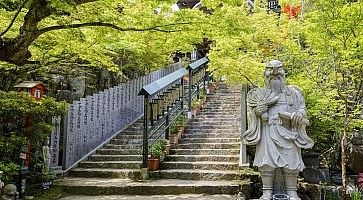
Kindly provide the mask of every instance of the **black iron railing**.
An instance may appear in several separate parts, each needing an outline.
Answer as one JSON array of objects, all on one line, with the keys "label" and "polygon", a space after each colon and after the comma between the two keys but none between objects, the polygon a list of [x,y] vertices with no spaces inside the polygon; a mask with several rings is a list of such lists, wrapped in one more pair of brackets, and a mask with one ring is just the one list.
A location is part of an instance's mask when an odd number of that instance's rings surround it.
[{"label": "black iron railing", "polygon": [[[193,99],[198,98],[202,87],[205,93],[206,87],[206,72],[207,64],[209,60],[205,57],[190,64],[186,69],[182,68],[166,76],[143,87],[139,94],[144,96],[144,119],[143,142],[143,162],[141,168],[146,170],[148,167],[148,151],[153,142],[159,139],[169,139],[169,126],[176,120],[178,116],[185,112],[186,110],[191,111],[191,103]],[[188,77],[188,94],[186,97],[184,92],[185,80],[184,82],[185,77]],[[186,108],[183,102],[188,101],[188,105]]]}]

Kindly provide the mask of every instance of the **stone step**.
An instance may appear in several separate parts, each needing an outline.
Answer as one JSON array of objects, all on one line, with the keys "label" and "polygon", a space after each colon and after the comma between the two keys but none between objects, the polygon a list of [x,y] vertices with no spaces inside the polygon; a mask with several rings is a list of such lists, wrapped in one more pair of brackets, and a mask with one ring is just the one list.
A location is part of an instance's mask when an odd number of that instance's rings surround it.
[{"label": "stone step", "polygon": [[202,108],[202,112],[233,112],[240,113],[241,111],[241,107],[239,106],[225,106],[221,107],[213,106],[207,106],[209,105],[206,106]]},{"label": "stone step", "polygon": [[201,124],[197,126],[193,126],[192,124],[188,124],[185,126],[185,130],[204,130],[209,129],[214,130],[219,129],[229,129],[229,130],[237,128],[240,126],[240,123],[232,123],[230,124]]},{"label": "stone step", "polygon": [[179,139],[179,144],[194,143],[235,143],[239,142],[239,138],[228,138],[224,137],[222,138],[185,138]]},{"label": "stone step", "polygon": [[138,149],[142,147],[142,144],[135,144],[119,145],[112,144],[108,144],[103,147],[106,149]]},{"label": "stone step", "polygon": [[122,133],[120,134],[119,134],[114,138],[117,139],[142,139],[143,137],[143,135],[142,134],[136,135],[125,135]]},{"label": "stone step", "polygon": [[227,113],[236,114],[240,115],[241,111],[241,108],[239,107],[234,106],[232,107],[225,108],[217,107],[206,107],[202,108],[200,114],[217,113]]},{"label": "stone step", "polygon": [[222,128],[204,128],[198,127],[186,126],[185,129],[185,134],[201,134],[201,135],[206,133],[207,134],[225,134],[232,133],[238,135],[239,135],[238,128],[237,126],[232,128],[230,126],[226,126]]},{"label": "stone step", "polygon": [[213,126],[213,127],[221,125],[226,126],[230,125],[231,126],[239,126],[241,123],[241,121],[240,121],[235,118],[236,119],[228,120],[223,120],[219,121],[215,120],[211,121],[193,121],[188,123],[188,126],[191,127],[211,126]]},{"label": "stone step", "polygon": [[138,182],[126,179],[90,178],[67,178],[55,181],[56,185],[61,187],[67,194],[86,195],[166,195],[189,194],[237,194],[241,192],[247,193],[250,187],[248,181],[205,181],[183,180],[176,179],[158,180],[153,180]]},{"label": "stone step", "polygon": [[240,113],[236,113],[220,112],[205,112],[203,113],[199,113],[199,115],[203,115],[209,117],[224,118],[222,117],[231,118],[239,117],[240,115]]},{"label": "stone step", "polygon": [[104,149],[98,149],[96,152],[96,154],[107,155],[131,155],[140,154],[141,152],[141,146],[140,148],[134,149],[108,149],[102,148]]},{"label": "stone step", "polygon": [[131,144],[142,145],[143,140],[141,139],[112,139],[110,142],[110,144],[120,145]]},{"label": "stone step", "polygon": [[140,128],[136,130],[126,130],[121,133],[124,135],[142,135],[143,133],[143,127]]},{"label": "stone step", "polygon": [[223,116],[228,115],[240,116],[240,109],[233,109],[235,110],[228,111],[218,110],[220,111],[216,110],[203,110],[198,114],[201,115],[219,115]]},{"label": "stone step", "polygon": [[131,154],[125,155],[107,155],[93,154],[95,155],[91,155],[89,159],[91,161],[141,161],[142,159],[142,155],[129,155]]},{"label": "stone step", "polygon": [[236,162],[236,164],[239,160],[239,155],[235,154],[233,155],[168,155],[165,159],[166,161],[177,162],[199,162],[203,161],[222,162]]},{"label": "stone step", "polygon": [[226,114],[221,115],[215,114],[210,114],[201,113],[197,114],[196,118],[205,118],[210,119],[219,118],[217,119],[222,118],[240,118],[240,114],[230,114],[226,115],[228,114],[224,115]]},{"label": "stone step", "polygon": [[179,144],[176,146],[180,149],[236,149],[240,148],[240,143],[188,143],[186,144]]},{"label": "stone step", "polygon": [[227,118],[223,117],[219,118],[213,118],[213,119],[205,117],[202,115],[198,115],[198,116],[192,119],[190,123],[195,123],[199,122],[208,123],[217,123],[226,121],[228,122],[235,121],[239,121],[238,119],[234,117],[232,118]]},{"label": "stone step", "polygon": [[239,166],[237,162],[213,162],[209,161],[199,162],[177,162],[165,161],[161,163],[161,169],[194,169],[213,170],[238,170]]},{"label": "stone step", "polygon": [[171,155],[212,155],[210,156],[217,155],[239,155],[240,150],[239,149],[171,149],[170,152]]},{"label": "stone step", "polygon": [[69,172],[69,176],[73,177],[94,178],[112,178],[131,179],[136,180],[140,178],[141,174],[139,169],[119,169],[99,168],[74,168],[76,169],[71,169]]},{"label": "stone step", "polygon": [[222,101],[226,99],[231,100],[237,100],[241,99],[241,95],[239,94],[228,95],[224,94],[214,94],[210,95],[207,95],[207,101],[213,102],[217,102]]},{"label": "stone step", "polygon": [[139,169],[141,164],[142,164],[142,161],[84,161],[79,164],[80,169],[81,168],[103,168],[120,169]]},{"label": "stone step", "polygon": [[150,172],[150,177],[154,179],[173,179],[194,180],[210,180],[208,181],[215,180],[213,181],[220,180],[246,180],[248,177],[248,175],[243,174],[236,171],[224,170],[211,170],[189,169],[164,169],[158,171]]},{"label": "stone step", "polygon": [[187,130],[182,137],[183,138],[239,138],[240,136],[240,135],[239,131],[235,130],[229,130],[225,132],[221,131],[222,132],[213,133],[215,132],[210,132],[203,130]]}]

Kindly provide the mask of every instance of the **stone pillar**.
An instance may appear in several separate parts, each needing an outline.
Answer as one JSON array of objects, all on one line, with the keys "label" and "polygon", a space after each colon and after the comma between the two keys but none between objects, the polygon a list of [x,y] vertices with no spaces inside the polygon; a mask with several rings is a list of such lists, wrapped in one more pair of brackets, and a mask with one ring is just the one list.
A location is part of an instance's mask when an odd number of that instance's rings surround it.
[{"label": "stone pillar", "polygon": [[[243,84],[241,88],[241,129],[241,135],[245,132],[247,131],[247,104],[246,100],[247,96],[247,89],[248,91],[247,85]],[[241,140],[240,149],[240,153],[239,166],[242,167],[249,167],[249,160],[247,156],[247,150],[246,145],[242,143],[242,138]]]}]

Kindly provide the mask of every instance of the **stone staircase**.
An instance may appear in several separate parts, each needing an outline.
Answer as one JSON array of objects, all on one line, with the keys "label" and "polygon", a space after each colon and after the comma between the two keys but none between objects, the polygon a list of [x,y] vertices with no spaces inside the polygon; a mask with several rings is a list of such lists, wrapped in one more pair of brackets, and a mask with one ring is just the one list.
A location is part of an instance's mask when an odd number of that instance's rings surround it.
[{"label": "stone staircase", "polygon": [[179,144],[173,147],[170,154],[161,165],[161,170],[150,173],[150,180],[144,182],[136,181],[140,176],[140,167],[142,158],[140,154],[142,143],[142,120],[137,121],[99,150],[86,161],[81,162],[77,168],[71,170],[68,177],[57,181],[57,185],[61,186],[67,194],[80,195],[152,195],[201,194],[228,194],[235,195],[241,191],[247,195],[250,188],[250,174],[241,172],[238,165],[239,158],[240,112],[240,91],[223,85],[217,92],[207,96],[207,105],[197,117],[189,121],[185,129],[185,134],[179,140]]},{"label": "stone staircase", "polygon": [[190,121],[185,128],[185,133],[179,141],[178,145],[171,149],[171,153],[162,164],[160,171],[151,173],[151,177],[161,179],[174,179],[193,180],[222,181],[241,180],[241,173],[238,172],[239,151],[240,145],[239,141],[240,125],[240,101],[241,95],[239,90],[227,89],[224,84],[224,88],[220,89],[217,93],[210,94],[207,98],[207,105],[197,117]]},{"label": "stone staircase", "polygon": [[90,156],[87,161],[83,161],[79,164],[77,168],[71,169],[69,173],[69,177],[88,178],[111,178],[134,179],[138,179],[140,175],[140,166],[142,163],[142,157],[141,153],[143,128],[143,120],[139,119],[119,134],[106,145],[102,148],[97,150],[95,154]]}]

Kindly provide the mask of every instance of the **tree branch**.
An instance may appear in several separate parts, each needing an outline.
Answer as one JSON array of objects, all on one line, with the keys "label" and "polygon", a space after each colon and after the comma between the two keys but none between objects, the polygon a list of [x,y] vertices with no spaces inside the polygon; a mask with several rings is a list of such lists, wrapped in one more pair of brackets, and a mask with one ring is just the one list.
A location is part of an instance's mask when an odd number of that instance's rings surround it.
[{"label": "tree branch", "polygon": [[238,73],[242,76],[251,84],[253,88],[257,87],[248,77],[239,70],[238,69]]},{"label": "tree branch", "polygon": [[7,33],[10,29],[14,23],[17,17],[22,9],[28,1],[29,0],[24,0],[20,6],[19,7],[17,11],[12,20],[6,29],[1,33],[0,32],[0,37],[1,37]]},{"label": "tree branch", "polygon": [[85,22],[87,23],[82,23],[66,25],[60,25],[52,26],[41,29],[38,31],[38,35],[40,35],[50,31],[66,29],[80,28],[83,27],[107,27],[120,31],[141,31],[139,32],[146,31],[150,31],[169,32],[176,32],[181,30],[164,30],[161,28],[166,27],[180,25],[186,25],[191,23],[185,22],[181,23],[177,23],[162,25],[145,28],[137,28],[135,27],[123,28],[111,23],[103,22]]}]

